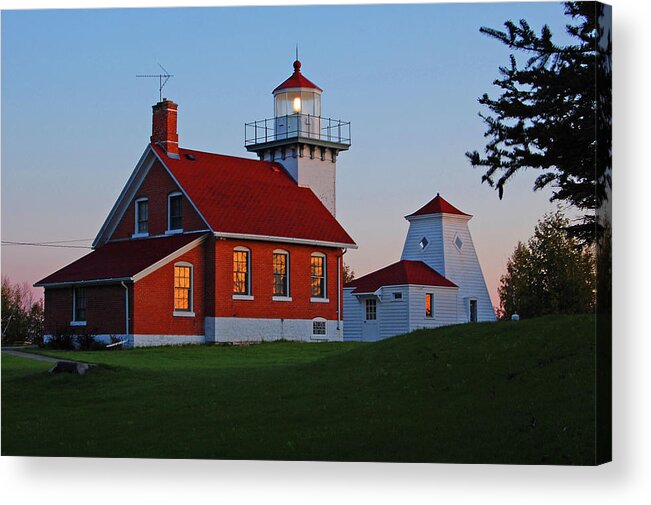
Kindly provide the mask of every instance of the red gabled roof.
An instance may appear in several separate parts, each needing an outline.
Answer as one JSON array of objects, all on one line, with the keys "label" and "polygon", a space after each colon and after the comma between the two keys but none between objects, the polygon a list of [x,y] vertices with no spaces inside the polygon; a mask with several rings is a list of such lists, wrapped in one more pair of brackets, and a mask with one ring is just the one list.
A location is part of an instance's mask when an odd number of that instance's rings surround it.
[{"label": "red gabled roof", "polygon": [[[183,149],[179,149],[180,159],[169,158],[159,146],[152,146],[155,151],[212,229],[216,232],[296,239],[351,245],[355,244],[353,240],[310,188],[299,187],[281,165],[270,162]],[[194,159],[190,159],[185,155],[191,155]]]},{"label": "red gabled roof", "polygon": [[458,287],[458,286],[421,261],[403,260],[393,264],[354,280],[345,285],[348,288],[353,287],[357,288],[352,293],[371,293],[384,286],[414,284],[419,285],[449,287]]},{"label": "red gabled roof", "polygon": [[301,64],[299,60],[296,60],[293,65],[294,69],[294,73],[286,80],[274,89],[272,93],[276,93],[278,91],[282,89],[293,88],[311,88],[322,92],[321,88],[320,88],[304,76],[302,74],[300,70]]},{"label": "red gabled roof", "polygon": [[415,212],[407,216],[408,217],[423,215],[443,213],[471,216],[459,210],[444,199],[437,193],[437,196],[425,205]]},{"label": "red gabled roof", "polygon": [[36,285],[79,282],[129,278],[202,236],[200,233],[174,235],[167,237],[131,240],[108,243],[36,283]]}]

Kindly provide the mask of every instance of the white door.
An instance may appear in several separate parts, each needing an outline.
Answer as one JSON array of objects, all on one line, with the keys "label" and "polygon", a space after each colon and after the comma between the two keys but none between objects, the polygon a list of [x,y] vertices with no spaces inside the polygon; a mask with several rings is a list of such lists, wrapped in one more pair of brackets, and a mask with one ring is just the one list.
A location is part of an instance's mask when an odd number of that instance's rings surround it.
[{"label": "white door", "polygon": [[379,328],[377,316],[377,299],[374,297],[364,299],[364,319],[362,327],[362,341],[375,341],[379,339]]}]

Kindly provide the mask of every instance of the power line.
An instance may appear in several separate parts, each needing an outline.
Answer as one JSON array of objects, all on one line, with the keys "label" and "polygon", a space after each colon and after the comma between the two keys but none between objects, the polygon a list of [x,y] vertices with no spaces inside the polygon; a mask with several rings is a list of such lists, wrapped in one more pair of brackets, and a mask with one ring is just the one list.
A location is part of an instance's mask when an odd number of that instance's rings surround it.
[{"label": "power line", "polygon": [[[15,246],[27,246],[42,247],[65,248],[71,248],[92,249],[92,246],[71,245],[67,245],[54,243],[40,242],[29,242],[7,241],[2,241],[0,245]],[[75,242],[74,240],[70,242]]]}]

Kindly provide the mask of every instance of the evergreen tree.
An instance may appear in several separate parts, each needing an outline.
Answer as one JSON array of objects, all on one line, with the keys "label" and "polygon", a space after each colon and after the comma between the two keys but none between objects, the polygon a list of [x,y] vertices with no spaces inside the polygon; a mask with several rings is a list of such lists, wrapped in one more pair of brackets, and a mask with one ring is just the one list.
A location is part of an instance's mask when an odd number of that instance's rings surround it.
[{"label": "evergreen tree", "polygon": [[575,42],[567,45],[557,45],[547,24],[538,36],[525,20],[520,20],[519,25],[507,20],[504,32],[482,26],[481,32],[504,43],[510,49],[527,54],[529,58],[523,66],[519,65],[514,54],[510,55],[510,65],[499,68],[501,77],[493,82],[502,92],[496,100],[485,94],[478,101],[491,112],[480,115],[488,127],[485,136],[489,139],[483,156],[477,151],[466,153],[472,165],[487,169],[481,180],[496,188],[501,200],[506,182],[521,169],[531,168],[541,171],[534,184],[534,191],[549,186],[553,188],[552,200],[564,201],[586,212],[580,222],[569,227],[570,232],[584,242],[594,242],[601,230],[594,213],[603,203],[611,183],[611,52],[610,33],[605,30],[604,5],[594,2],[567,2],[564,13],[572,19],[565,29]]},{"label": "evergreen tree", "polygon": [[595,268],[592,247],[583,246],[567,232],[569,222],[559,211],[545,215],[537,224],[533,237],[525,244],[519,243],[507,263],[507,272],[501,278],[498,290],[500,298],[500,316],[509,319],[515,312],[523,317],[533,317],[550,314],[560,314],[583,313],[590,311],[595,305]]}]

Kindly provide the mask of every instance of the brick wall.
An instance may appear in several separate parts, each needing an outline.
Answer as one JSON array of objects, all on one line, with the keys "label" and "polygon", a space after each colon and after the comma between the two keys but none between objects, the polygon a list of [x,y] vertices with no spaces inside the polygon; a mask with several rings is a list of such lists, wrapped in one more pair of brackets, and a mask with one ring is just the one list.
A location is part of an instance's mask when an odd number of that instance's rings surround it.
[{"label": "brick wall", "polygon": [[[87,309],[86,326],[82,328],[87,332],[94,334],[125,334],[125,290],[123,286],[118,285],[108,285],[86,286]],[[69,325],[72,320],[73,287],[63,287],[61,288],[45,288],[45,325],[46,333],[67,329],[73,331],[81,328]],[[128,313],[132,314],[132,290],[130,287],[130,309]]]},{"label": "brick wall", "polygon": [[[205,281],[205,242],[148,275],[135,283],[134,302],[134,334],[162,335],[204,335],[204,302],[206,298]],[[174,265],[179,262],[185,262],[193,265],[194,316],[174,316]]]},{"label": "brick wall", "polygon": [[[135,200],[144,197],[148,198],[149,221],[148,226],[149,235],[161,235],[167,230],[168,206],[168,195],[173,192],[179,191],[178,187],[160,162],[156,160],[121,219],[111,239],[131,237],[135,230]],[[182,217],[183,229],[187,231],[208,229],[208,227],[184,195],[182,206]]]},{"label": "brick wall", "polygon": [[[337,263],[341,254],[341,249],[323,248],[300,245],[232,240],[228,239],[215,241],[215,317],[271,318],[306,319],[321,317],[331,320],[337,320]],[[238,246],[247,247],[251,252],[251,290],[254,300],[233,300],[233,249]],[[293,301],[273,301],[273,275],[272,254],[275,249],[282,249],[290,252],[290,295]],[[327,263],[327,291],[328,303],[311,302],[311,278],[310,259],[313,252],[326,253]]]}]

